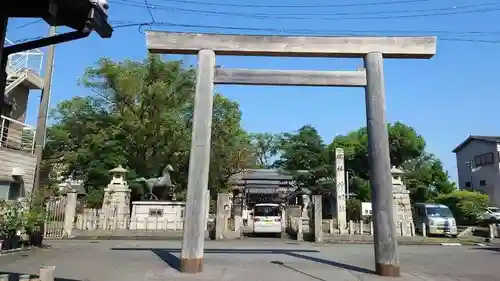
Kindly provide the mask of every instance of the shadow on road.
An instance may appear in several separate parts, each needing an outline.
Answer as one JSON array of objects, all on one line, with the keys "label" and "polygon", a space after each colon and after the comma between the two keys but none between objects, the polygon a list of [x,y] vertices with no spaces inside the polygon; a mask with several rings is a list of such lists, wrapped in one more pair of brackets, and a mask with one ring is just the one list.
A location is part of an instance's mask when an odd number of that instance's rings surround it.
[{"label": "shadow on road", "polygon": [[326,281],[326,280],[315,276],[305,272],[292,267],[287,265],[280,261],[271,261],[271,263],[276,265],[290,270],[301,274],[313,279],[321,281]]},{"label": "shadow on road", "polygon": [[482,250],[494,252],[500,253],[500,247],[476,247],[472,249]]},{"label": "shadow on road", "polygon": [[[0,275],[5,275],[6,273],[9,277],[8,281],[19,281],[21,276],[24,275],[28,275],[30,274],[25,273],[7,272],[0,271]],[[81,280],[72,279],[62,278],[57,278],[57,277],[53,280],[58,281],[83,281]],[[38,275],[31,275],[29,276],[32,278],[36,278],[33,276],[37,276],[35,277],[38,278]],[[39,279],[35,279],[37,280]]]},{"label": "shadow on road", "polygon": [[[213,253],[224,254],[254,254],[258,255],[267,254],[281,254],[296,258],[324,264],[351,271],[368,274],[375,274],[375,271],[369,269],[343,263],[305,255],[303,253],[320,253],[316,250],[294,249],[205,249],[203,253],[209,254]],[[113,248],[110,250],[121,251],[151,251],[171,267],[177,270],[180,268],[180,259],[172,253],[179,253],[181,250],[177,248]],[[285,266],[282,262],[280,266]]]}]

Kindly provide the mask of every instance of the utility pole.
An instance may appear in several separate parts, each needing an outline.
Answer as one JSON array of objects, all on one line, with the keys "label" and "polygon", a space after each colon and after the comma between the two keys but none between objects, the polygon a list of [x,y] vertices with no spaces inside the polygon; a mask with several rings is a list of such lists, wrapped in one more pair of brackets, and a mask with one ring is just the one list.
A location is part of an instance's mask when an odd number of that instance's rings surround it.
[{"label": "utility pole", "polygon": [[467,163],[469,167],[470,179],[470,191],[474,191],[473,176],[473,166],[474,162],[471,157],[470,159],[469,157],[469,161],[466,162],[466,165]]},{"label": "utility pole", "polygon": [[[46,127],[47,121],[47,116],[50,98],[51,87],[53,70],[55,50],[55,45],[49,45],[45,62],[44,81],[44,85],[41,96],[40,101],[36,131],[35,136],[35,145],[36,167],[32,195],[39,190],[40,186],[40,168],[45,142]],[[56,35],[56,26],[50,26],[49,36],[53,36]]]},{"label": "utility pole", "polygon": [[0,14],[0,94],[0,115],[5,114],[4,110],[5,104],[5,96],[6,78],[6,74],[7,56],[4,56],[4,47],[7,28],[8,22],[8,18],[5,14]]}]

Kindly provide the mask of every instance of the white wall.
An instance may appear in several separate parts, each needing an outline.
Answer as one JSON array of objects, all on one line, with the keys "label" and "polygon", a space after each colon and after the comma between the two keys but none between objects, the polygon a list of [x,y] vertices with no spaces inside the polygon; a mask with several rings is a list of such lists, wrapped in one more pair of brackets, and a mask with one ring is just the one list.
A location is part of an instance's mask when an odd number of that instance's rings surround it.
[{"label": "white wall", "polygon": [[[130,223],[130,230],[179,230],[183,229],[185,206],[185,202],[161,201],[134,201],[132,204],[132,211]],[[160,211],[161,214],[153,215],[152,216],[151,211]]]}]

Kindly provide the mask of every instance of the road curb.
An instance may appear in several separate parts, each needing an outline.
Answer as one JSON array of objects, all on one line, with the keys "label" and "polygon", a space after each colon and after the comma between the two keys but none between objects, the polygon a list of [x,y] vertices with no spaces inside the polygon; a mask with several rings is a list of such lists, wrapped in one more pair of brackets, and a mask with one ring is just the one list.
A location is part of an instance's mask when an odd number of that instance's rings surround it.
[{"label": "road curb", "polygon": [[[446,245],[450,243],[445,243],[441,241],[398,241],[398,245],[413,246],[448,246]],[[346,241],[323,241],[319,244],[360,244],[373,245],[373,241],[362,241],[348,240]],[[459,243],[463,246],[467,246],[468,244]],[[473,243],[469,244],[473,246]]]},{"label": "road curb", "polygon": [[5,250],[1,250],[0,252],[0,256],[4,256],[19,253],[32,252],[40,250],[49,249],[50,249],[53,247],[49,245],[45,245],[42,247],[24,247],[15,249]]},{"label": "road curb", "polygon": [[[76,236],[69,239],[67,240],[143,240],[148,241],[146,240],[152,241],[150,240],[159,241],[182,241],[183,237],[179,237],[157,236],[121,236],[103,235],[100,235],[96,236]],[[205,238],[205,241],[211,240],[209,238]]]}]

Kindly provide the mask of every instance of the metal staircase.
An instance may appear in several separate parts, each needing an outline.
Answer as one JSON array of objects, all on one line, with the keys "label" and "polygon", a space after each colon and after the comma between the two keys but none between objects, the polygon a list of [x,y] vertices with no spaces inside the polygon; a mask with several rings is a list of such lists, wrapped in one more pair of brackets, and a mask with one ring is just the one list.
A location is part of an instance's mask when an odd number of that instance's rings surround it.
[{"label": "metal staircase", "polygon": [[5,95],[8,95],[13,89],[19,85],[27,78],[28,72],[27,70],[22,70],[18,72],[7,72],[6,86],[5,91]]},{"label": "metal staircase", "polygon": [[[43,54],[39,49],[34,49],[28,51],[16,53],[9,56],[6,69],[7,77],[5,92],[6,97],[14,89],[21,84],[27,80],[31,80],[29,84],[29,88],[34,89],[38,88],[36,84],[41,81],[40,76],[43,58]],[[5,38],[6,45],[13,45],[13,42]],[[35,84],[36,87],[32,87],[31,84]]]}]

